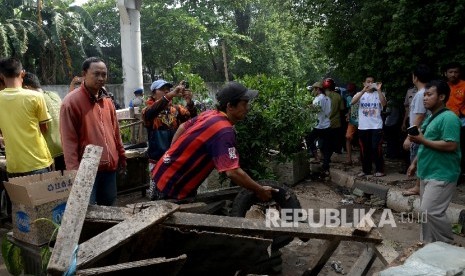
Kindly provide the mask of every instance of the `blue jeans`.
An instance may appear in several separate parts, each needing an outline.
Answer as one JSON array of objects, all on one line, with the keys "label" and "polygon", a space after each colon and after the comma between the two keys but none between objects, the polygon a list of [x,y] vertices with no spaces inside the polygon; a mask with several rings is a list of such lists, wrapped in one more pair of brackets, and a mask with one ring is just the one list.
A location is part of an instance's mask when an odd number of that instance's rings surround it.
[{"label": "blue jeans", "polygon": [[111,206],[115,204],[117,192],[116,181],[116,171],[111,172],[103,171],[97,173],[90,199],[90,204],[95,205],[95,204],[100,205]]}]

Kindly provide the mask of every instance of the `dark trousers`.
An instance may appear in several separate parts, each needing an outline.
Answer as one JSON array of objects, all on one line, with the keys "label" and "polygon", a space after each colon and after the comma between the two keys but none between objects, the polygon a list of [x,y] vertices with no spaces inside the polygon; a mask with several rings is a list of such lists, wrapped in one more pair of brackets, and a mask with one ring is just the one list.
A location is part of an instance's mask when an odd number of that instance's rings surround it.
[{"label": "dark trousers", "polygon": [[317,152],[317,148],[315,144],[316,140],[319,139],[320,148],[323,156],[323,163],[322,167],[325,171],[329,170],[329,165],[332,154],[331,129],[329,128],[324,129],[320,129],[314,128],[311,133],[306,136],[306,143],[309,150],[316,156]]},{"label": "dark trousers", "polygon": [[464,175],[465,173],[465,127],[461,127],[460,134],[460,138],[461,156],[461,174]]},{"label": "dark trousers", "polygon": [[389,158],[401,158],[402,146],[402,142],[399,134],[401,131],[400,125],[396,124],[397,125],[389,126],[385,126],[384,129],[384,136],[386,143],[386,157]]},{"label": "dark trousers", "polygon": [[371,174],[372,168],[372,162],[376,163],[375,164],[376,172],[384,173],[384,163],[382,146],[383,140],[383,129],[375,129],[371,130],[359,130],[359,139],[361,155],[362,167],[364,174]]}]

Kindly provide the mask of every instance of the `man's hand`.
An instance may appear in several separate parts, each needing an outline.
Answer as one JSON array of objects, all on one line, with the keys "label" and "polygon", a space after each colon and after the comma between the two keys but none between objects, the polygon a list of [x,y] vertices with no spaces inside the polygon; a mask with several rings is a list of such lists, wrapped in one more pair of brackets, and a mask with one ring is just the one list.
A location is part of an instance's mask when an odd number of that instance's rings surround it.
[{"label": "man's hand", "polygon": [[403,149],[407,151],[409,151],[410,150],[411,142],[408,136],[404,141],[403,145]]},{"label": "man's hand", "polygon": [[407,171],[407,176],[411,176],[410,177],[415,175],[416,169],[417,169],[416,162],[412,162]]},{"label": "man's hand", "polygon": [[126,157],[119,157],[118,168],[118,173],[120,174],[124,174],[126,171],[127,166]]},{"label": "man's hand", "polygon": [[408,135],[408,139],[412,142],[416,143],[417,144],[423,144],[425,140],[425,139],[422,133],[421,134],[421,130],[419,130],[419,135],[411,136],[413,135]]},{"label": "man's hand", "polygon": [[279,192],[279,190],[271,187],[269,186],[262,186],[261,189],[256,192],[256,196],[262,201],[269,201],[271,200],[273,195],[271,194],[274,192]]},{"label": "man's hand", "polygon": [[183,97],[186,102],[186,104],[188,104],[192,102],[192,96],[193,98],[192,91],[188,89],[184,89],[183,93],[182,94]]}]

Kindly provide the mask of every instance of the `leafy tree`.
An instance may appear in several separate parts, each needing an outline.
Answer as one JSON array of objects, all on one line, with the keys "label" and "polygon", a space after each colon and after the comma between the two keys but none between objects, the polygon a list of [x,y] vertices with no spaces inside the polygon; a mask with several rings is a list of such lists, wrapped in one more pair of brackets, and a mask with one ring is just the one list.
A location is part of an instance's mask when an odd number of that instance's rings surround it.
[{"label": "leafy tree", "polygon": [[423,1],[416,0],[410,1],[405,0],[397,1],[390,0],[380,1],[366,0],[358,1],[352,0],[340,1],[318,0],[290,0],[285,2],[286,7],[296,12],[295,22],[305,23],[309,30],[320,26],[324,31],[323,42],[325,51],[332,60],[331,65],[334,69],[333,74],[348,80],[361,80],[368,74],[373,74],[377,80],[382,80],[385,84],[386,89],[399,97],[404,96],[407,86],[411,85],[410,73],[416,64],[425,63],[434,68],[438,68],[444,63],[454,60],[465,63],[465,54],[459,50],[464,48],[465,34],[463,13],[465,8],[465,1],[461,0],[452,2],[443,0]]}]

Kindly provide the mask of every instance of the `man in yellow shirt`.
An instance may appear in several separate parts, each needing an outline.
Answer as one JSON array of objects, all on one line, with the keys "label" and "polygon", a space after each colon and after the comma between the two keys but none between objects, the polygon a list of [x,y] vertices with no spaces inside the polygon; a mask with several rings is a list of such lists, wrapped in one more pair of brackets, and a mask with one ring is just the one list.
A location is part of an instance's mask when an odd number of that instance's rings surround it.
[{"label": "man in yellow shirt", "polygon": [[47,131],[47,124],[51,119],[46,106],[45,100],[43,95],[34,91],[23,89],[22,84],[23,77],[25,73],[23,69],[20,61],[14,58],[5,58],[0,60],[0,79],[2,79],[6,87],[0,94],[0,129],[3,135],[4,139],[6,154],[8,176],[11,177],[41,173],[50,171],[50,166],[53,161],[42,133]]}]

